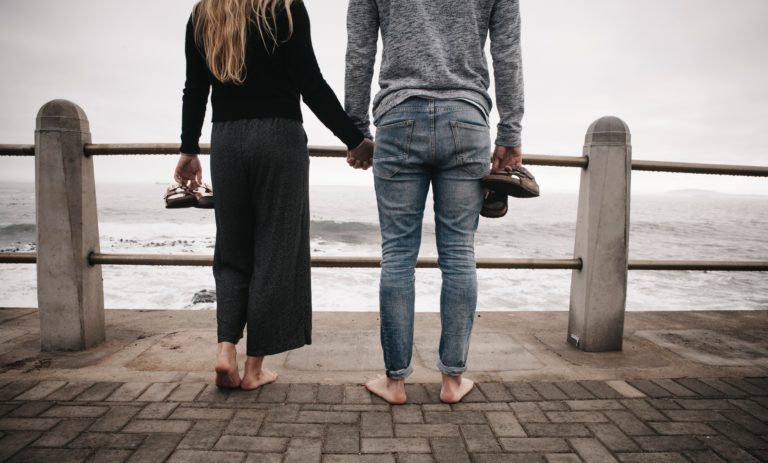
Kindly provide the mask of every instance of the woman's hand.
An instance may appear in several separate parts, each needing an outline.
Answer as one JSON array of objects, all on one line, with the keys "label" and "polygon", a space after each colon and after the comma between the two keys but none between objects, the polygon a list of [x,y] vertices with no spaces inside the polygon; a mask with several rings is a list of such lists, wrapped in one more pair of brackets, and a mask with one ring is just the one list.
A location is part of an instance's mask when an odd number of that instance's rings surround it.
[{"label": "woman's hand", "polygon": [[186,186],[193,190],[197,189],[202,183],[202,170],[200,162],[197,155],[192,155],[181,153],[174,175],[174,179],[183,186]]}]

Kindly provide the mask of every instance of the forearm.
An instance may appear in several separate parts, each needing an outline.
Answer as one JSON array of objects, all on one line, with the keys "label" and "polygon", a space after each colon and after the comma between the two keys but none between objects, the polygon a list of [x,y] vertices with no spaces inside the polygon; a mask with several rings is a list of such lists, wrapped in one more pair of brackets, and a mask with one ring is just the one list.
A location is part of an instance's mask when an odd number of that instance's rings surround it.
[{"label": "forearm", "polygon": [[291,38],[283,45],[283,50],[291,76],[295,81],[305,103],[325,126],[331,130],[348,148],[354,148],[362,141],[363,135],[356,127],[345,112],[334,92],[324,79],[319,67],[312,44],[310,23],[308,14],[305,7],[302,3],[294,3],[292,9],[294,24],[294,32]]},{"label": "forearm", "polygon": [[200,150],[199,145],[199,140],[201,135],[206,109],[208,97],[208,89],[192,88],[185,87],[182,106],[182,120],[181,143],[180,152],[188,154],[199,154]]},{"label": "forearm", "polygon": [[187,25],[185,46],[186,68],[186,77],[182,100],[182,127],[180,152],[188,154],[196,154],[200,153],[199,140],[203,126],[210,88],[205,60],[195,44],[193,26],[191,18]]},{"label": "forearm", "polygon": [[333,91],[318,71],[311,84],[307,87],[302,95],[305,103],[325,126],[331,130],[349,149],[353,149],[362,142],[364,135],[350,119]]},{"label": "forearm", "polygon": [[497,105],[500,117],[497,135],[496,144],[500,146],[516,147],[521,145],[522,118],[524,113],[524,88],[521,47],[520,43],[521,25],[518,0],[497,0],[497,4],[493,11],[490,30],[491,38],[491,52],[493,60]]},{"label": "forearm", "polygon": [[348,41],[346,57],[345,90],[345,110],[355,124],[368,138],[372,138],[370,130],[370,110],[371,86],[374,70],[379,27],[378,18],[378,12],[374,3],[370,0],[350,0],[347,18]]}]

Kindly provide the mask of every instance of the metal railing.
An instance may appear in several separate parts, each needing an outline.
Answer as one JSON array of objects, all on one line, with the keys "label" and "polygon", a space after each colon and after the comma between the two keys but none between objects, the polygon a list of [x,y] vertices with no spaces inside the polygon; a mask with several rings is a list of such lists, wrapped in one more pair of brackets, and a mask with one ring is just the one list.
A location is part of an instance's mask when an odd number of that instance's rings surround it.
[{"label": "metal railing", "polygon": [[[211,266],[213,259],[211,255],[173,255],[101,253],[99,243],[92,157],[128,155],[178,155],[178,144],[91,144],[87,117],[79,107],[67,101],[56,100],[44,105],[38,116],[35,145],[0,145],[0,156],[37,156],[36,176],[44,175],[46,180],[37,191],[38,223],[38,252],[0,253],[0,264],[38,264],[38,301],[41,313],[41,335],[43,350],[63,349],[84,349],[104,339],[103,295],[101,265]],[[583,350],[600,351],[621,349],[628,270],[664,271],[768,271],[768,261],[628,260],[630,179],[632,170],[641,171],[768,177],[768,167],[631,160],[630,130],[619,118],[607,117],[594,122],[588,131],[583,156],[525,155],[527,165],[580,168],[582,172],[574,257],[545,259],[511,258],[478,258],[476,266],[481,269],[555,269],[572,271],[569,329],[567,340]],[[319,268],[378,268],[382,263],[378,257],[312,257],[312,266]],[[344,158],[347,150],[336,147],[313,146],[309,148],[310,155],[316,157]],[[437,258],[419,258],[418,268],[438,268]],[[70,318],[78,322],[64,328],[59,322]],[[201,145],[202,154],[210,154],[210,145]],[[67,190],[76,192],[63,198],[60,193]],[[43,317],[50,311],[59,313],[56,317]]]},{"label": "metal railing", "polygon": [[[631,170],[657,172],[761,177],[768,177],[768,167],[755,166],[632,160]],[[628,263],[628,270],[663,271],[768,271],[768,261],[697,261],[675,260],[633,260]],[[201,256],[122,254],[108,254],[98,253],[90,256],[89,265],[143,265],[212,266],[212,256]],[[84,155],[89,156],[160,155],[177,155],[179,144],[159,144],[137,143],[133,144],[88,144],[84,146]],[[477,269],[555,269],[566,270],[581,269],[581,264],[578,259],[486,259],[477,259]],[[365,257],[314,257],[311,266],[319,268],[380,268],[380,259]],[[526,165],[587,168],[589,163],[587,156],[562,156],[526,154],[524,158]],[[310,157],[346,158],[346,150],[339,147],[309,146]],[[0,156],[35,156],[35,145],[0,145]],[[0,253],[0,263],[35,264],[35,253]],[[417,262],[417,268],[438,268],[437,259],[423,258]],[[210,154],[210,144],[200,144],[201,154]]]},{"label": "metal railing", "polygon": [[[628,270],[661,271],[768,271],[768,261],[712,261],[690,260],[629,260]],[[162,266],[212,266],[213,257],[209,255],[184,255],[91,253],[88,258],[89,265]],[[477,269],[502,269],[579,270],[583,267],[581,259],[540,259],[508,258],[477,258]],[[376,257],[311,257],[312,267],[319,268],[380,268],[381,259]],[[35,264],[38,256],[33,252],[0,252],[0,264]],[[439,268],[437,258],[418,258],[416,268]]]},{"label": "metal railing", "polygon": [[[631,169],[636,171],[721,175],[735,176],[768,177],[768,167],[743,165],[714,164],[632,160]],[[84,146],[84,155],[89,156],[159,155],[178,155],[179,144],[89,144]],[[588,168],[588,158],[584,156],[573,156],[526,154],[524,158],[527,165],[560,167]],[[35,145],[7,144],[0,144],[0,156],[35,156]],[[346,157],[346,150],[340,147],[310,146],[309,151],[311,157],[342,158]],[[201,154],[210,154],[210,144],[200,144]]]}]

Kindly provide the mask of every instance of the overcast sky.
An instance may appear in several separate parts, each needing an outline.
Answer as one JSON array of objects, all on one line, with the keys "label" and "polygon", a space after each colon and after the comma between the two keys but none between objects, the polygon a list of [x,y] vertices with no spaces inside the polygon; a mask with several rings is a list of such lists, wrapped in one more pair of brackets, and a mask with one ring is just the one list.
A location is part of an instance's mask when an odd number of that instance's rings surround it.
[{"label": "overcast sky", "polygon": [[[768,0],[521,0],[526,101],[523,137],[524,153],[581,155],[584,133],[592,121],[609,113],[623,118],[632,129],[634,159],[768,165]],[[183,30],[194,0],[1,0],[0,9],[0,143],[33,143],[35,113],[44,102],[61,97],[78,103],[89,116],[94,143],[143,142],[178,143],[182,91],[184,79]],[[313,39],[322,71],[339,96],[343,97],[346,0],[306,0],[313,24]],[[634,173],[633,188],[640,192],[660,192],[680,188],[703,188],[727,192],[768,194],[768,180],[704,176]],[[96,159],[97,182],[170,181],[176,157]],[[342,160],[312,160],[312,184],[372,184],[370,173],[347,169]],[[578,174],[575,169],[533,168],[544,191],[577,191]],[[32,159],[0,158],[0,180],[33,180]],[[304,107],[305,124],[312,145],[341,145]],[[206,123],[202,142],[209,141],[210,125]]]}]

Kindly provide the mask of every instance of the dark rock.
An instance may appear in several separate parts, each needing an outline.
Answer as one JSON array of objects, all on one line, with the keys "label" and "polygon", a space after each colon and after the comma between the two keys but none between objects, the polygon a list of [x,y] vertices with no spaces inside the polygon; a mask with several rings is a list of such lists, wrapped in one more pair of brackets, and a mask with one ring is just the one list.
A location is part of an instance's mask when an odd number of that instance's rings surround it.
[{"label": "dark rock", "polygon": [[194,304],[209,303],[216,303],[216,290],[201,290],[194,295],[192,303]]}]

